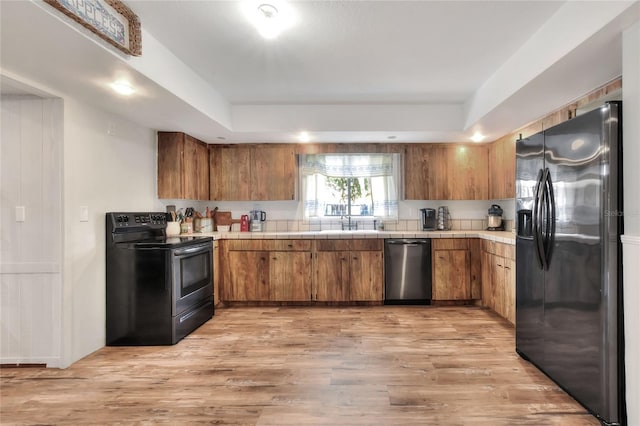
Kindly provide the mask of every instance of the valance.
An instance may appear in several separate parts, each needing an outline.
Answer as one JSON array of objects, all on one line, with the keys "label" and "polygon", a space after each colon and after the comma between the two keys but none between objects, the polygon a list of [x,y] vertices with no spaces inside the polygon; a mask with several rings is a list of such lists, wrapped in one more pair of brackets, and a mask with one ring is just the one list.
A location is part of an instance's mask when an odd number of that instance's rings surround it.
[{"label": "valance", "polygon": [[302,155],[300,161],[300,167],[303,175],[321,174],[325,176],[338,177],[372,177],[393,176],[394,172],[394,156],[398,156],[398,154],[379,153],[365,154],[314,154]]}]

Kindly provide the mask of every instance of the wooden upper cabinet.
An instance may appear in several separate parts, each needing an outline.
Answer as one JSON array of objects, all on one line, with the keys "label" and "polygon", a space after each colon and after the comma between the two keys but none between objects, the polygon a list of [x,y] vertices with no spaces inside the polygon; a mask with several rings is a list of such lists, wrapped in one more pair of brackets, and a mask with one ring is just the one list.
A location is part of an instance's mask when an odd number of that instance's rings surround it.
[{"label": "wooden upper cabinet", "polygon": [[158,132],[157,142],[158,146],[158,198],[183,198],[183,134],[172,132]]},{"label": "wooden upper cabinet", "polygon": [[447,147],[447,184],[448,200],[484,200],[488,199],[488,149],[486,145],[478,146],[459,146]]},{"label": "wooden upper cabinet", "polygon": [[404,166],[405,198],[411,200],[426,200],[429,196],[429,184],[431,171],[429,157],[430,151],[426,145],[417,144],[407,146],[405,151]]},{"label": "wooden upper cabinet", "polygon": [[209,197],[212,200],[233,200],[244,201],[251,200],[251,149],[247,146],[238,145],[232,146],[209,145],[209,174],[210,172]]},{"label": "wooden upper cabinet", "polygon": [[516,142],[511,135],[501,139],[491,144],[489,152],[489,199],[502,199],[515,197],[515,154]]},{"label": "wooden upper cabinet", "polygon": [[296,197],[296,159],[293,145],[274,146],[264,145],[252,147],[251,192],[252,200],[294,200]]},{"label": "wooden upper cabinet", "polygon": [[295,154],[293,145],[258,146],[250,145],[210,145],[209,150],[210,188],[210,200],[256,201],[283,200],[294,200],[296,196],[296,187],[297,171]]},{"label": "wooden upper cabinet", "polygon": [[405,198],[411,200],[488,200],[488,148],[484,146],[429,144],[415,144],[407,146],[405,153]]},{"label": "wooden upper cabinet", "polygon": [[209,168],[207,162],[207,146],[202,142],[190,136],[180,132],[158,132],[158,198],[201,200],[207,200],[209,193]]}]

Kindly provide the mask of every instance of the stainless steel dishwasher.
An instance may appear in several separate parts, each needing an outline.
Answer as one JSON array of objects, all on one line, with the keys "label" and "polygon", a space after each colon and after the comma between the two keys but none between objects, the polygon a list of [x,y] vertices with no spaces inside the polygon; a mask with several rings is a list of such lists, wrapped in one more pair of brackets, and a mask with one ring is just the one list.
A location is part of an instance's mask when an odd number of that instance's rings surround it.
[{"label": "stainless steel dishwasher", "polygon": [[385,239],[385,304],[430,304],[432,295],[431,258],[431,239]]}]

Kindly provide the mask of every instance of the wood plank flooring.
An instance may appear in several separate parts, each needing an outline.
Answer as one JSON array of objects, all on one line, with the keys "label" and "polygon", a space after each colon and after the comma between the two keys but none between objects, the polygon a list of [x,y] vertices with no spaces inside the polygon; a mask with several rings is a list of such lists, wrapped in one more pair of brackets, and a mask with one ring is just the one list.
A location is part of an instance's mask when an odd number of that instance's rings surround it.
[{"label": "wood plank flooring", "polygon": [[105,347],[64,370],[3,368],[0,377],[0,424],[190,424],[195,423],[265,425],[596,425],[600,424],[585,409],[514,352],[514,329],[507,322],[490,311],[476,307],[434,307],[380,306],[339,308],[333,307],[230,308],[217,310],[213,319],[175,346],[153,347]]}]

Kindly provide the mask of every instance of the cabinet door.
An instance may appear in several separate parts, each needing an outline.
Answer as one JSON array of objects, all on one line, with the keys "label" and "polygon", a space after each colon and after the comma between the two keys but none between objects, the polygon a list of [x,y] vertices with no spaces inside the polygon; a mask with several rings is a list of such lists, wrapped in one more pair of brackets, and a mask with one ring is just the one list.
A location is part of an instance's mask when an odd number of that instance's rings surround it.
[{"label": "cabinet door", "polygon": [[378,251],[350,251],[350,275],[349,298],[352,301],[379,301],[383,300],[383,266],[382,253]]},{"label": "cabinet door", "polygon": [[158,177],[157,181],[158,185],[158,198],[180,199],[184,197],[183,192],[183,153],[184,141],[182,133],[172,132],[158,132],[157,138],[158,154],[158,162],[157,169]]},{"label": "cabinet door", "polygon": [[225,297],[230,301],[269,301],[269,253],[256,251],[230,251],[228,255],[229,282],[226,288]]},{"label": "cabinet door", "polygon": [[349,301],[349,252],[333,251],[321,251],[316,253],[316,301]]},{"label": "cabinet door", "polygon": [[492,255],[492,270],[491,289],[492,307],[496,313],[505,318],[504,290],[505,286],[505,271],[504,266],[505,260],[503,257]]},{"label": "cabinet door", "polygon": [[198,199],[198,191],[199,177],[197,168],[198,160],[198,141],[187,135],[183,135],[184,139],[183,164],[183,199],[196,200]]},{"label": "cabinet door", "polygon": [[220,259],[221,255],[220,248],[220,242],[216,240],[213,245],[213,283],[214,295],[213,293],[214,306],[218,304],[220,300],[220,293],[222,272],[220,269]]},{"label": "cabinet door", "polygon": [[429,199],[429,175],[430,169],[429,158],[427,150],[427,145],[418,144],[408,145],[405,151],[404,165],[405,175],[404,173],[405,187],[405,199],[410,200],[424,200]]},{"label": "cabinet door", "polygon": [[458,200],[488,200],[488,148],[485,146],[468,146],[463,146],[447,147],[447,171],[446,175],[447,181],[447,198],[441,198],[439,199]]},{"label": "cabinet door", "polygon": [[196,151],[196,160],[195,165],[197,177],[196,186],[196,200],[209,200],[209,185],[210,181],[209,172],[209,155],[207,145],[197,140]]},{"label": "cabinet door", "polygon": [[252,147],[251,194],[252,200],[294,200],[296,197],[296,165],[295,154],[293,146],[264,146],[264,147]]},{"label": "cabinet door", "polygon": [[511,136],[501,139],[491,144],[489,152],[489,199],[498,199],[513,198],[515,195],[515,148],[516,142],[511,134]]},{"label": "cabinet door", "polygon": [[470,274],[469,255],[468,250],[435,250],[433,253],[433,300],[467,300],[471,298],[470,285]]},{"label": "cabinet door", "polygon": [[492,281],[493,277],[492,273],[493,261],[493,257],[490,253],[486,251],[482,251],[481,257],[482,279],[482,304],[490,309],[495,310],[495,305],[493,302],[493,298]]},{"label": "cabinet door", "polygon": [[270,252],[269,267],[269,280],[270,300],[275,301],[307,301],[311,300],[311,252],[286,252],[274,251]]},{"label": "cabinet door", "polygon": [[210,175],[209,196],[211,200],[227,200],[242,201],[251,200],[251,150],[249,147],[237,146],[229,146],[211,145],[209,148],[209,171]]},{"label": "cabinet door", "polygon": [[504,308],[505,318],[513,324],[515,324],[515,262],[510,259],[504,259]]}]

